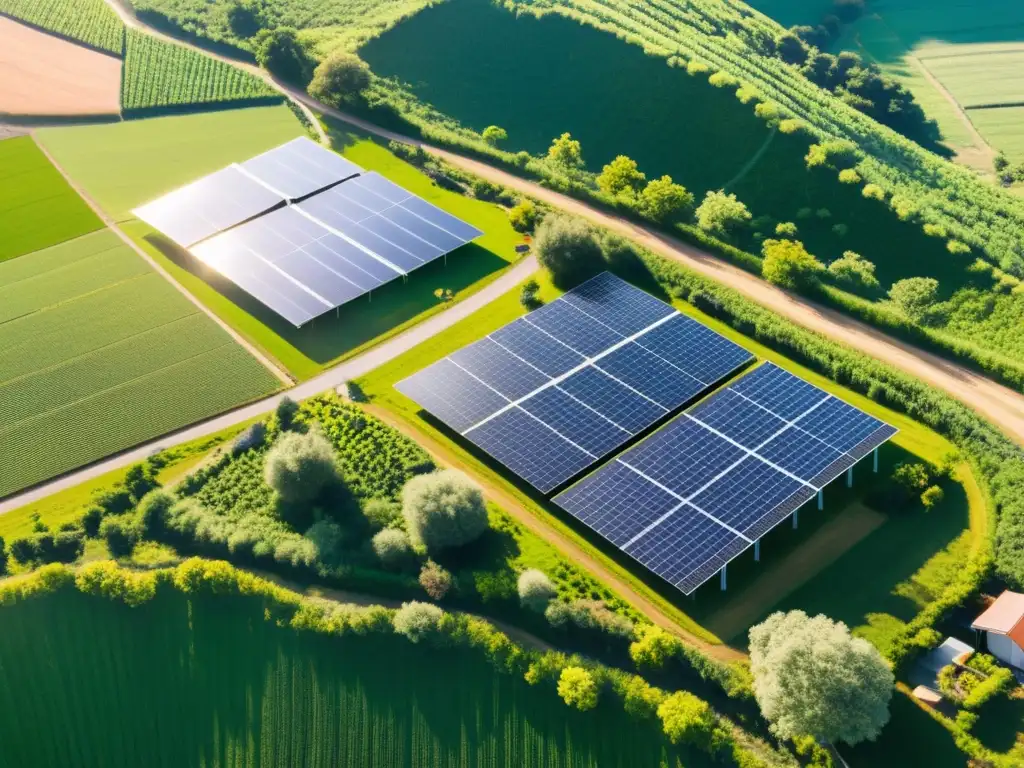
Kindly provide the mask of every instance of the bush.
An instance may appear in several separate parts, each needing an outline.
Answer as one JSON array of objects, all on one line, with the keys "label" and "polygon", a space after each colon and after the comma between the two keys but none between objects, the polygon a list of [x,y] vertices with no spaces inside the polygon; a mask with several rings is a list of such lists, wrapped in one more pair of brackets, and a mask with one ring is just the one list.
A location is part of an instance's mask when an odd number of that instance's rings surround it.
[{"label": "bush", "polygon": [[692,694],[684,691],[679,691],[669,696],[658,706],[657,713],[662,722],[663,730],[673,744],[685,743],[700,747],[707,747],[716,724],[715,716],[708,704]]},{"label": "bush", "polygon": [[808,253],[801,242],[790,240],[766,240],[763,245],[763,254],[762,275],[767,281],[785,288],[794,289],[806,288],[814,284],[825,268],[815,257]]},{"label": "bush", "polygon": [[264,445],[266,439],[267,431],[266,425],[262,422],[256,422],[250,426],[236,437],[232,445],[231,451],[233,455],[238,455],[247,451],[258,449]]},{"label": "bush", "polygon": [[280,435],[268,452],[265,460],[264,475],[266,483],[276,494],[280,502],[288,506],[309,504],[321,496],[325,488],[339,483],[333,447],[319,430],[312,430],[307,433],[286,432]]},{"label": "bush", "polygon": [[5,574],[7,570],[8,558],[5,539],[0,535],[0,575]]},{"label": "bush", "polygon": [[546,216],[536,232],[534,250],[541,266],[549,271],[555,284],[563,288],[569,288],[582,280],[603,269],[603,253],[594,231],[590,226],[580,219],[551,214]]},{"label": "bush", "polygon": [[521,573],[517,582],[517,589],[521,604],[525,607],[538,612],[544,612],[550,602],[557,594],[556,590],[550,579],[541,571],[536,569],[528,569]]},{"label": "bush", "polygon": [[582,711],[590,710],[597,706],[598,698],[598,690],[596,682],[588,671],[580,667],[568,666],[561,671],[557,686],[559,696],[570,706]]},{"label": "bush", "polygon": [[119,515],[105,518],[100,527],[100,536],[105,540],[109,551],[115,557],[126,557],[131,555],[139,539],[139,528],[136,518],[131,515]]},{"label": "bush", "polygon": [[39,558],[39,547],[34,537],[20,537],[11,541],[10,548],[10,556],[18,563],[22,565],[30,565],[36,562]]},{"label": "bush", "polygon": [[432,560],[427,560],[421,570],[418,581],[431,599],[439,601],[445,597],[452,585],[452,575]]},{"label": "bush", "polygon": [[662,668],[668,660],[674,657],[679,651],[682,644],[678,637],[670,634],[660,627],[650,624],[637,627],[636,638],[629,648],[630,656],[637,665],[643,667]]},{"label": "bush", "polygon": [[736,198],[735,194],[726,194],[721,191],[709,191],[696,211],[696,219],[698,227],[705,231],[725,237],[750,221],[752,217],[746,206]]},{"label": "bush", "polygon": [[140,502],[138,508],[138,520],[140,536],[147,539],[156,539],[160,538],[165,529],[170,509],[176,502],[174,495],[167,491],[158,489],[150,492]]},{"label": "bush", "polygon": [[362,93],[370,84],[371,80],[369,67],[355,54],[340,50],[331,54],[316,67],[307,91],[317,100],[330,106],[339,107],[347,103],[357,102],[362,99]]},{"label": "bush", "polygon": [[550,602],[545,611],[545,617],[551,625],[557,628],[566,628],[573,626],[584,630],[597,631],[616,638],[631,639],[634,633],[634,625],[630,620],[609,610],[602,601],[576,600],[570,603],[555,601]]},{"label": "bush", "polygon": [[81,519],[81,523],[87,537],[91,538],[95,538],[99,535],[99,531],[105,512],[100,506],[91,506],[83,515]]},{"label": "bush", "polygon": [[342,546],[345,536],[343,529],[334,521],[327,519],[316,521],[305,533],[304,537],[314,548],[316,562],[333,568],[340,563]]},{"label": "bush", "polygon": [[481,135],[484,141],[491,146],[496,146],[507,139],[508,135],[506,130],[496,125],[490,125],[485,128]]},{"label": "bush", "polygon": [[523,283],[520,293],[520,304],[529,311],[531,311],[543,305],[543,302],[539,299],[538,294],[540,287],[536,280],[532,278]]},{"label": "bush", "polygon": [[624,155],[620,155],[602,168],[602,171],[595,180],[600,190],[613,197],[624,193],[635,194],[641,189],[646,180],[645,174],[639,171],[636,161]]},{"label": "bush", "polygon": [[401,506],[386,499],[374,498],[366,501],[362,508],[363,513],[372,530],[379,530],[404,525]]},{"label": "bush", "polygon": [[638,205],[639,212],[644,216],[655,221],[664,223],[680,217],[683,213],[693,205],[694,197],[684,186],[674,183],[671,176],[664,174],[661,178],[652,180],[644,187],[639,196]]},{"label": "bush", "polygon": [[537,224],[538,214],[535,204],[530,199],[525,199],[509,210],[508,217],[511,225],[517,232],[531,232]]},{"label": "bush", "polygon": [[944,498],[944,493],[941,487],[936,485],[932,485],[925,490],[921,495],[920,500],[925,509],[930,510],[942,502]]},{"label": "bush", "polygon": [[444,470],[412,478],[403,489],[403,513],[411,540],[431,552],[464,545],[477,539],[488,527],[488,514],[481,489],[465,475],[453,470]]},{"label": "bush", "polygon": [[993,697],[1011,689],[1016,685],[1016,680],[1011,670],[1005,667],[1000,667],[994,671],[985,679],[974,685],[964,698],[962,702],[963,707],[968,710],[976,710]]},{"label": "bush", "polygon": [[571,171],[579,169],[584,166],[580,142],[572,138],[570,133],[566,132],[552,142],[547,154],[548,161],[565,171]]},{"label": "bush", "polygon": [[920,322],[925,319],[927,312],[936,303],[938,290],[938,281],[933,278],[914,277],[900,280],[893,284],[888,292],[888,296],[892,305],[914,322]]},{"label": "bush", "polygon": [[372,539],[372,549],[385,567],[396,569],[400,567],[410,559],[412,550],[408,535],[404,531],[388,528],[377,532]]},{"label": "bush", "polygon": [[278,426],[282,430],[290,430],[294,425],[294,420],[300,409],[299,404],[285,394],[279,401],[275,409],[275,415]]},{"label": "bush", "polygon": [[880,201],[885,201],[886,197],[886,194],[882,187],[873,183],[865,185],[862,191],[863,197]]},{"label": "bush", "polygon": [[842,284],[869,290],[878,290],[879,282],[875,276],[876,265],[852,251],[845,251],[842,257],[832,262],[828,267],[829,274]]},{"label": "bush", "polygon": [[431,604],[413,601],[405,603],[396,611],[393,620],[393,625],[395,632],[405,636],[414,643],[437,635],[439,631],[444,612],[438,607]]},{"label": "bush", "polygon": [[261,29],[253,39],[253,49],[257,62],[269,72],[285,81],[304,87],[310,82],[313,72],[314,62],[299,39],[295,28],[279,27],[273,30]]}]

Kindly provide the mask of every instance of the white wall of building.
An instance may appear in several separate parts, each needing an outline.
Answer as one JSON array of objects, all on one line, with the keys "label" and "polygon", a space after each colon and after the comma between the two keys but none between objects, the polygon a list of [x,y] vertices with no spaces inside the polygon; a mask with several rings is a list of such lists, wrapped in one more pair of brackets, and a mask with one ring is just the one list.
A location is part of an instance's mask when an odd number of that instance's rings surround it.
[{"label": "white wall of building", "polygon": [[1021,649],[1010,637],[992,632],[987,632],[987,644],[989,653],[1001,661],[1012,666],[1024,669],[1024,649]]}]

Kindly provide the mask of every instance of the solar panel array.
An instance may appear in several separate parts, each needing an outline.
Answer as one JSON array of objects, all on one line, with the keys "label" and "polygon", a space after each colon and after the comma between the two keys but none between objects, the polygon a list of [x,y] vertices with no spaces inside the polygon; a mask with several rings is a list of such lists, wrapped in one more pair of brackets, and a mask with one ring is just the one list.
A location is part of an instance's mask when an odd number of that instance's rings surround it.
[{"label": "solar panel array", "polygon": [[671,306],[605,272],[559,298],[396,384],[396,388],[542,492],[552,491],[751,360],[750,353],[701,324],[676,312]]},{"label": "solar panel array", "polygon": [[302,137],[238,165],[230,166],[136,210],[135,214],[190,251],[195,257],[297,326],[443,256],[484,233],[374,173],[367,173],[351,162]]},{"label": "solar panel array", "polygon": [[688,595],[844,471],[895,434],[896,429],[770,363],[760,367],[710,397],[554,499],[559,506]]}]

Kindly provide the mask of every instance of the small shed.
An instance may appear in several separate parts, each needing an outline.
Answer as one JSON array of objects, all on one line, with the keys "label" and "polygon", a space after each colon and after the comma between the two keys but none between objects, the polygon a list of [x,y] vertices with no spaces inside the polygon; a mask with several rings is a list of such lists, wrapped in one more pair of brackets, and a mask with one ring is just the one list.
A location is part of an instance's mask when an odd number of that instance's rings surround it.
[{"label": "small shed", "polygon": [[1019,669],[1024,669],[1024,594],[1006,590],[971,624],[973,629],[986,633],[988,652],[1004,663]]}]

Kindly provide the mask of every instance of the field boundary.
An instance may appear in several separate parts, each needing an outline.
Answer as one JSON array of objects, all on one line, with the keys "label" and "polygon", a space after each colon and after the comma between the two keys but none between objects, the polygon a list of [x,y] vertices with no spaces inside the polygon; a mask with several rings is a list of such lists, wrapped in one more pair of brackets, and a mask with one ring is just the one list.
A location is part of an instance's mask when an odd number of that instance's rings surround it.
[{"label": "field boundary", "polygon": [[122,40],[121,55],[116,54],[111,51],[71,37],[54,30],[46,28],[4,12],[0,10],[0,16],[21,25],[36,31],[92,51],[98,53],[102,54],[119,61],[123,61],[124,53],[124,29],[122,25]]}]

